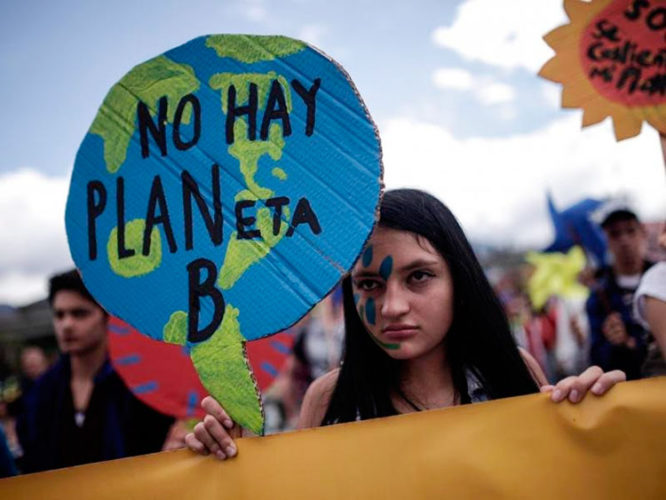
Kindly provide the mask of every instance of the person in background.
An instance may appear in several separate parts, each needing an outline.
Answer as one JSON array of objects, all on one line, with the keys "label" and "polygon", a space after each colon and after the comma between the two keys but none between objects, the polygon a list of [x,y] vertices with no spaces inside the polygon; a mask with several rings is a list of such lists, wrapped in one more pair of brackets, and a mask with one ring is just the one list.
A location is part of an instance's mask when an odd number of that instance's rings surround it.
[{"label": "person in background", "polygon": [[344,324],[342,314],[342,290],[338,287],[311,311],[295,327],[295,340],[292,353],[287,359],[282,369],[265,395],[263,402],[266,418],[265,433],[270,434],[294,429],[297,425],[301,405],[308,386],[317,378],[339,366],[344,336]]},{"label": "person in background", "polygon": [[49,367],[48,360],[42,348],[37,346],[26,346],[21,353],[21,371],[23,375],[27,380],[31,380],[33,382],[43,374]]},{"label": "person in background", "polygon": [[5,433],[1,425],[0,428],[0,478],[12,476],[17,474],[17,471],[13,456],[9,448],[5,434]]},{"label": "person in background", "polygon": [[600,224],[606,236],[612,265],[601,268],[586,304],[590,330],[590,363],[599,366],[605,370],[619,369],[625,372],[628,380],[641,378],[641,368],[646,355],[645,330],[632,316],[632,307],[633,297],[642,275],[652,265],[645,260],[646,250],[646,233],[634,211],[624,204],[612,203],[604,207],[600,220]]},{"label": "person in background", "polygon": [[76,270],[51,277],[49,285],[49,301],[53,314],[53,325],[61,355],[56,364],[39,379],[24,399],[24,408],[17,421],[17,432],[24,454],[21,466],[22,472],[34,472],[152,452],[160,450],[173,420],[145,405],[134,396],[111,366],[107,349],[107,314],[88,292]]},{"label": "person in background", "polygon": [[[644,274],[635,296],[634,303],[634,312],[637,319],[650,333],[648,341],[648,353],[643,368],[643,375],[648,376],[666,375],[666,262],[659,262],[652,267]],[[666,249],[666,225],[659,239],[659,243],[662,248]]]},{"label": "person in background", "polygon": [[21,352],[20,361],[21,372],[19,381],[20,389],[20,395],[8,405],[9,413],[13,416],[20,414],[23,410],[23,400],[25,396],[30,390],[36,381],[49,367],[49,362],[42,348],[38,346],[25,346]]}]

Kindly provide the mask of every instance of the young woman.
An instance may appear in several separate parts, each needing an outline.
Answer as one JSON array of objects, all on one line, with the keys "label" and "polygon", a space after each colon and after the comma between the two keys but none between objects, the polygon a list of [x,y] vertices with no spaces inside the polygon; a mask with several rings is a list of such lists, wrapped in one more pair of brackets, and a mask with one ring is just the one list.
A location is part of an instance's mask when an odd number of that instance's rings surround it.
[{"label": "young woman", "polygon": [[[542,371],[530,355],[516,346],[503,311],[455,217],[439,200],[422,191],[403,189],[386,192],[382,201],[379,224],[343,287],[346,336],[342,367],[321,377],[310,386],[304,399],[299,422],[301,428],[372,418],[545,391],[552,391],[551,400],[579,402],[589,389],[596,395],[603,394],[614,384],[625,379],[622,371],[604,373],[598,367],[591,367],[579,376],[566,378],[554,387],[548,385]],[[221,459],[234,456],[237,451],[232,438],[236,434],[234,424],[218,403],[208,396],[201,404],[208,414],[185,439],[191,449],[203,454],[211,452]]]}]

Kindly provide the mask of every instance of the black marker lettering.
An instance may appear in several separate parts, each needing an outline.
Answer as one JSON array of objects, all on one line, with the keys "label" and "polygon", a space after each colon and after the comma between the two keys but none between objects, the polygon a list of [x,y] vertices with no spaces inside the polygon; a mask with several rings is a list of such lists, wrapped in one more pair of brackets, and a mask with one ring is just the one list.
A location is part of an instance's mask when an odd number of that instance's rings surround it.
[{"label": "black marker lettering", "polygon": [[[160,177],[155,175],[152,185],[149,197],[143,240],[143,246],[142,253],[145,257],[150,254],[151,235],[153,227],[158,224],[162,224],[167,240],[170,252],[175,253],[177,249],[170,221],[165,197]],[[156,210],[159,204],[159,215],[156,214]]]},{"label": "black marker lettering", "polygon": [[606,39],[617,42],[619,39],[617,33],[619,28],[603,18],[602,20],[598,21],[595,26],[597,30],[593,35],[594,38],[599,39]]},{"label": "black marker lettering", "polygon": [[263,118],[260,133],[261,140],[266,140],[268,137],[268,131],[271,120],[282,120],[282,133],[283,137],[291,135],[291,128],[289,116],[282,87],[277,80],[273,80],[266,105],[266,109]]},{"label": "black marker lettering", "polygon": [[125,228],[124,205],[124,180],[122,176],[118,176],[116,184],[116,197],[117,219],[117,250],[119,259],[121,259],[132,256],[136,253],[133,249],[127,249],[125,245]]},{"label": "black marker lettering", "polygon": [[290,200],[288,197],[274,197],[276,198],[271,198],[266,201],[266,206],[274,208],[273,215],[273,235],[276,236],[279,234],[281,223],[282,211],[282,207],[289,204]]},{"label": "black marker lettering", "polygon": [[320,86],[321,80],[320,78],[316,78],[313,84],[309,90],[306,90],[305,88],[298,80],[294,79],[291,83],[293,87],[305,104],[307,108],[307,115],[305,132],[306,136],[311,136],[314,130],[315,124],[315,119],[316,103],[315,96]]},{"label": "black marker lettering", "polygon": [[[201,108],[199,100],[192,94],[188,94],[180,100],[174,116],[173,133],[173,142],[178,150],[187,150],[196,144],[200,138],[201,130]],[[192,111],[191,116],[193,123],[193,138],[188,142],[182,141],[180,133],[180,127],[185,106],[190,103]]]},{"label": "black marker lettering", "polygon": [[[188,330],[187,339],[191,342],[202,342],[212,336],[222,322],[224,314],[225,302],[222,293],[215,286],[217,274],[216,268],[214,263],[206,259],[200,258],[187,265],[188,277],[188,301],[189,305],[188,318]],[[201,307],[201,296],[208,296],[212,299],[214,306],[213,317],[210,323],[204,328],[199,331],[199,315]],[[201,282],[201,269],[205,269],[207,273],[205,281]]]},{"label": "black marker lettering", "polygon": [[236,203],[235,208],[236,221],[237,235],[237,239],[250,239],[259,238],[261,235],[259,230],[254,230],[246,231],[245,228],[254,225],[256,221],[256,217],[243,217],[243,211],[245,208],[254,207],[256,202],[253,200],[241,200]]},{"label": "black marker lettering", "polygon": [[[88,234],[89,260],[96,260],[97,256],[96,227],[96,219],[104,210],[106,203],[107,195],[106,190],[101,181],[94,180],[87,183],[87,226]],[[98,197],[96,202],[96,196],[96,192]]]},{"label": "black marker lettering", "polygon": [[208,212],[208,208],[193,177],[185,170],[181,173],[185,232],[185,246],[186,250],[191,250],[193,246],[192,196],[194,198],[201,214],[203,218],[211,240],[215,246],[222,244],[223,234],[223,229],[222,225],[223,221],[221,206],[219,165],[215,164],[212,166],[211,179],[213,198],[213,216]]},{"label": "black marker lettering", "polygon": [[322,231],[316,215],[312,209],[308,200],[304,197],[299,200],[292,219],[291,225],[287,231],[286,236],[288,237],[292,236],[296,227],[301,224],[306,223],[309,225],[312,232],[317,235]]},{"label": "black marker lettering", "polygon": [[243,115],[248,115],[248,140],[256,140],[256,119],[258,99],[257,96],[257,85],[253,83],[249,83],[249,93],[248,104],[244,106],[236,106],[236,97],[237,93],[234,85],[230,85],[228,90],[227,101],[226,134],[226,141],[229,145],[234,142],[234,124],[236,117]]},{"label": "black marker lettering", "polygon": [[666,8],[662,7],[659,7],[652,10],[646,19],[646,24],[651,30],[656,31],[666,28]]},{"label": "black marker lettering", "polygon": [[640,80],[641,74],[641,69],[634,67],[628,67],[623,70],[617,82],[616,87],[619,91],[624,87],[626,82],[631,78],[632,80],[628,87],[628,94],[631,95],[635,91],[638,84]]},{"label": "black marker lettering", "polygon": [[638,19],[641,15],[641,10],[645,8],[649,7],[650,4],[648,0],[633,0],[632,4],[630,9],[627,9],[624,13],[625,17],[630,20],[634,20]]},{"label": "black marker lettering", "polygon": [[166,133],[165,129],[167,118],[167,98],[164,96],[158,100],[158,107],[157,126],[153,121],[148,107],[143,101],[139,101],[137,109],[137,117],[140,134],[141,152],[143,159],[149,156],[148,132],[149,130],[160,150],[162,156],[166,156],[167,152]]}]

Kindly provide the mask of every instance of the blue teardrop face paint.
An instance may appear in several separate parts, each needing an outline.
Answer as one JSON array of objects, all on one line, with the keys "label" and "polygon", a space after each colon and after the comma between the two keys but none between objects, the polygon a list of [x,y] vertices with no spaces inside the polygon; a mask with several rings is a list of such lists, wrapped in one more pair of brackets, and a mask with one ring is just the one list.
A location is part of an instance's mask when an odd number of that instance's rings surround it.
[{"label": "blue teardrop face paint", "polygon": [[390,276],[392,272],[393,260],[392,256],[389,255],[383,259],[380,265],[379,272],[380,276],[386,281]]},{"label": "blue teardrop face paint", "polygon": [[365,314],[367,321],[370,325],[375,325],[376,321],[376,317],[375,302],[373,298],[368,298],[368,299],[365,305]]},{"label": "blue teardrop face paint", "polygon": [[360,295],[358,294],[353,294],[353,299],[356,306],[358,306],[359,301],[360,299]]},{"label": "blue teardrop face paint", "polygon": [[[361,301],[358,305],[358,313],[361,320],[363,322],[367,321],[369,324],[374,325],[376,321],[376,314],[375,303],[373,299],[369,298],[365,304]],[[377,338],[366,328],[368,334],[377,345],[388,350],[396,350],[400,348],[400,343],[386,343],[381,341]],[[358,294],[355,295],[355,300],[357,300]],[[365,315],[368,318],[364,318]]]},{"label": "blue teardrop face paint", "polygon": [[373,246],[371,245],[367,247],[363,253],[362,258],[362,263],[364,267],[368,267],[371,263],[373,258]]}]

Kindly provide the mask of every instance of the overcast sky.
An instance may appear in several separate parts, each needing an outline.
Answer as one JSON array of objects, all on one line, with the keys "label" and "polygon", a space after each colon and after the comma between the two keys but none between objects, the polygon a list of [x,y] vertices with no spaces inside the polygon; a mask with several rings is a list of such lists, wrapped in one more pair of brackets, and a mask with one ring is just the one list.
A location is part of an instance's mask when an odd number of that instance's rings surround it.
[{"label": "overcast sky", "polygon": [[202,34],[220,33],[283,34],[311,42],[342,64],[351,75],[379,128],[384,152],[386,187],[423,187],[447,202],[475,242],[539,248],[548,244],[552,233],[547,219],[545,195],[549,189],[561,208],[588,196],[630,195],[643,218],[658,221],[666,216],[666,182],[657,133],[646,125],[641,136],[616,144],[609,122],[580,131],[581,111],[559,109],[559,86],[536,77],[537,70],[553,54],[540,37],[567,20],[559,0],[373,1],[366,0],[196,1],[158,0],[100,2],[11,0],[4,3],[0,24],[0,104],[3,112],[0,141],[0,301],[18,305],[43,297],[47,275],[71,266],[64,230],[64,206],[75,153],[108,89],[133,66]]}]

